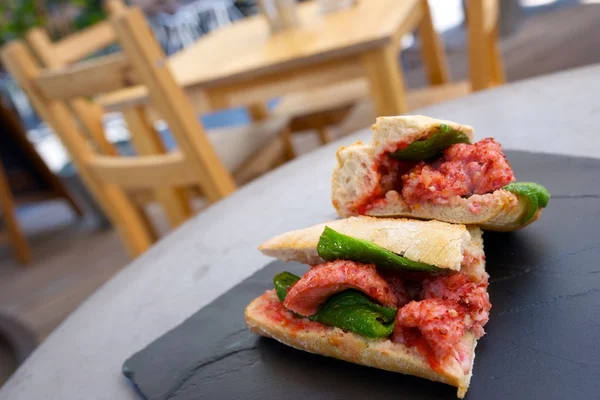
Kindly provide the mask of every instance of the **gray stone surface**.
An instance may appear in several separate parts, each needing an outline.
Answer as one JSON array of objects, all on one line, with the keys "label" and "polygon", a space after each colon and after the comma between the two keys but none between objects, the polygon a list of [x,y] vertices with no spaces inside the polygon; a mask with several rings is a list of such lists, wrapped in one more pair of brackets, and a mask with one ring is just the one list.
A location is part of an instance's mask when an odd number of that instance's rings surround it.
[{"label": "gray stone surface", "polygon": [[[337,146],[368,137],[368,132],[360,132],[298,159],[252,183],[188,222],[122,271],[93,295],[58,328],[47,339],[20,368],[0,391],[0,399],[132,399],[138,396],[120,372],[123,361],[270,261],[256,250],[257,244],[276,234],[336,217],[330,203],[329,182]],[[520,83],[423,110],[422,113],[469,123],[477,129],[478,137],[495,136],[506,148],[585,156],[597,156],[600,152],[600,138],[597,132],[600,108],[596,93],[600,93],[600,66],[593,66]]]}]

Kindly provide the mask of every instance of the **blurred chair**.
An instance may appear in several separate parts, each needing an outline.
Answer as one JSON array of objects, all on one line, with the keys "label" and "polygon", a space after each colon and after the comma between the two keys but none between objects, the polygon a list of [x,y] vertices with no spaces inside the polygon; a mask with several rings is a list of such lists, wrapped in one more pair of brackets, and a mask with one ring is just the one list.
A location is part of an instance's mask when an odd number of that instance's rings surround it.
[{"label": "blurred chair", "polygon": [[[6,238],[10,243],[14,249],[17,259],[24,264],[28,263],[31,259],[31,249],[17,219],[15,201],[8,180],[1,162],[0,163],[0,208],[3,224],[6,230]],[[3,234],[0,239],[5,239]]]},{"label": "blurred chair", "polygon": [[[328,127],[341,123],[359,101],[370,98],[370,90],[368,82],[362,78],[307,92],[294,93],[284,97],[274,110],[274,115],[289,116],[292,131],[298,131],[305,130],[309,127],[316,130],[322,143],[326,143],[329,139],[328,134]],[[434,29],[428,2],[424,0],[420,0],[419,6],[414,8],[413,12],[407,13],[405,23],[412,23],[419,20],[419,33],[423,44],[422,50],[431,84],[438,85],[447,82],[449,75],[443,51],[443,47]]]},{"label": "blurred chair", "polygon": [[[116,36],[112,27],[108,21],[103,21],[58,41],[53,42],[45,29],[38,27],[30,29],[26,35],[26,39],[37,57],[45,67],[58,68],[80,61],[102,51],[116,42]],[[103,109],[85,98],[72,98],[69,102],[76,114],[80,116],[81,122],[95,145],[103,154],[110,155],[116,154],[116,148],[105,138],[102,122]],[[114,0],[115,4],[120,0]]]},{"label": "blurred chair", "polygon": [[23,265],[31,261],[31,249],[17,219],[17,207],[24,205],[59,199],[65,200],[77,216],[82,216],[83,213],[78,204],[69,192],[61,180],[49,169],[26,136],[26,132],[20,123],[16,114],[4,100],[4,96],[0,92],[0,218],[3,230],[0,240],[7,239],[14,249],[17,258]]},{"label": "blurred chair", "polygon": [[[285,146],[288,141],[279,137],[287,138],[289,134],[288,117],[272,116],[267,115],[255,124],[209,130],[209,137],[218,154],[235,178],[237,184],[242,185],[283,162],[293,157],[293,153],[288,146],[281,150],[282,141]],[[109,21],[102,21],[75,34],[55,42],[51,40],[47,32],[41,28],[33,28],[25,35],[29,44],[44,66],[53,68],[63,67],[98,53],[117,42],[117,36],[114,28]],[[70,105],[77,115],[99,152],[106,155],[114,155],[118,152],[114,145],[107,140],[102,119],[104,112],[100,102],[95,102],[82,98],[69,99]],[[151,145],[141,141],[134,134],[131,139],[138,153],[147,155],[165,152],[164,144],[156,141]],[[111,0],[106,3],[107,8],[114,17],[130,9],[122,0]],[[139,125],[138,112],[130,110],[123,115],[129,130]],[[142,213],[146,215],[145,204],[154,199],[148,197],[146,191],[140,191],[134,196],[142,208]],[[165,116],[150,110],[150,120],[161,124],[161,119]],[[200,191],[192,187],[191,191],[196,194]]]},{"label": "blurred chair", "polygon": [[467,13],[466,17],[469,75],[469,80],[422,88],[409,93],[408,104],[410,109],[414,109],[464,96],[472,92],[483,90],[504,84],[506,81],[504,67],[498,41],[500,6],[500,0],[468,0],[466,7]]},{"label": "blurred chair", "polygon": [[104,4],[105,6],[106,11],[111,15],[115,15],[127,9],[127,6],[124,0],[106,0]]},{"label": "blurred chair", "polygon": [[[2,59],[7,69],[28,95],[37,111],[50,124],[66,146],[82,178],[103,207],[132,255],[139,255],[152,245],[155,240],[154,233],[130,196],[131,191],[148,190],[161,205],[171,225],[176,227],[192,215],[188,192],[182,188],[198,185],[209,202],[217,201],[235,190],[236,186],[231,173],[239,172],[243,179],[252,173],[254,161],[260,166],[281,163],[284,150],[282,140],[275,140],[287,127],[286,121],[270,120],[250,128],[242,127],[206,133],[197,118],[190,102],[171,74],[165,62],[165,56],[152,34],[141,11],[133,8],[113,18],[113,24],[124,52],[68,67],[42,70],[24,43],[20,41],[9,43],[2,51]],[[89,118],[88,124],[100,124],[100,115],[80,115],[71,111],[69,104],[73,99],[86,98],[140,84],[146,87],[156,108],[164,117],[179,148],[166,153],[158,134],[148,120],[143,108],[134,106],[124,112],[134,145],[141,155],[125,156],[104,153],[89,141],[77,119]]]},{"label": "blurred chair", "polygon": [[[500,0],[467,0],[468,58],[469,56],[470,81],[450,82],[447,65],[440,65],[437,61],[445,59],[436,53],[444,50],[435,32],[427,0],[422,0],[422,14],[418,32],[420,37],[422,53],[431,86],[413,91],[407,93],[407,102],[409,109],[415,109],[466,95],[471,92],[488,88],[505,83],[504,69],[498,43],[498,29]],[[316,129],[323,144],[328,141],[328,128],[341,122],[357,102],[370,98],[368,81],[359,79],[307,92],[295,93],[285,96],[273,111],[274,115],[286,116],[290,117],[290,126],[293,132]]]}]

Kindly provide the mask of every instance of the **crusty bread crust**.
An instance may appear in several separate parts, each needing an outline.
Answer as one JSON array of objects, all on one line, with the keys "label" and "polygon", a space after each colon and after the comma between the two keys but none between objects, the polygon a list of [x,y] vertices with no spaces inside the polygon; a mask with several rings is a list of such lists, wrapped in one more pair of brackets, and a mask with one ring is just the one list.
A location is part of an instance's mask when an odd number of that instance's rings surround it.
[{"label": "crusty bread crust", "polygon": [[402,142],[412,143],[414,141],[427,138],[437,131],[437,129],[442,124],[450,126],[452,129],[459,130],[467,135],[472,142],[475,134],[471,126],[459,124],[451,121],[437,119],[420,115],[410,115],[408,116],[400,116],[378,117],[375,124],[371,127],[374,132],[372,139],[373,146],[377,155],[385,151],[389,151],[391,145],[393,148],[397,143]]},{"label": "crusty bread crust", "polygon": [[[379,189],[380,177],[375,164],[380,155],[387,151],[400,141],[411,142],[427,137],[433,129],[441,124],[447,124],[466,133],[472,140],[473,128],[451,122],[422,116],[380,117],[374,126],[373,142],[368,144],[360,142],[340,148],[336,153],[337,163],[332,175],[332,203],[340,216],[346,217],[358,214],[358,205]],[[366,215],[381,217],[401,217],[425,219],[433,219],[446,222],[478,225],[487,230],[508,231],[519,229],[526,225],[520,224],[525,212],[525,202],[519,200],[518,196],[501,189],[489,194],[475,195],[465,198],[456,198],[447,204],[435,204],[431,202],[409,206],[403,200],[401,194],[393,190],[386,192],[384,198],[376,201],[366,211]],[[539,211],[528,223],[532,222],[540,216]]]},{"label": "crusty bread crust", "polygon": [[[266,310],[271,309],[279,302],[274,290],[270,290],[250,303],[245,311],[246,322],[252,331],[263,336],[273,338],[289,346],[312,353],[331,357],[366,366],[417,376],[431,380],[445,383],[458,388],[457,397],[463,398],[469,387],[472,371],[476,341],[472,333],[466,333],[462,340],[468,348],[472,348],[471,365],[467,375],[457,361],[445,366],[443,371],[439,372],[433,370],[422,355],[416,349],[385,339],[370,339],[351,332],[345,332],[338,328],[326,327],[315,322],[306,321],[303,325],[303,329],[295,329],[286,324],[279,324],[268,318]],[[309,324],[319,324],[318,328],[314,328]]]},{"label": "crusty bread crust", "polygon": [[441,268],[459,270],[463,259],[463,252],[471,240],[469,232],[464,225],[452,224],[436,221],[424,221],[404,219],[384,218],[374,218],[366,216],[359,216],[329,222],[311,227],[285,233],[268,240],[259,247],[260,251],[267,255],[286,261],[296,261],[313,265],[323,262],[317,252],[317,245],[325,226],[355,238],[367,240],[384,248],[411,260],[431,264]]},{"label": "crusty bread crust", "polygon": [[483,239],[483,232],[479,227],[471,225],[467,227],[468,230],[471,236],[471,240],[465,250],[465,255],[469,256],[472,262],[463,262],[460,272],[469,276],[478,282],[488,282],[489,276],[485,269],[485,257]]}]

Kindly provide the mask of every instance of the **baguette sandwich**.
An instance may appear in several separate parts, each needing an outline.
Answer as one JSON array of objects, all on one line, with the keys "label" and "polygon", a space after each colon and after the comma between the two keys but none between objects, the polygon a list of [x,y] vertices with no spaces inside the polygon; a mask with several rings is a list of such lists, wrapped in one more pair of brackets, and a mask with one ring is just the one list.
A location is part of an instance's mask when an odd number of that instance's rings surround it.
[{"label": "baguette sandwich", "polygon": [[371,144],[358,142],[346,147],[341,147],[337,153],[337,164],[332,176],[332,202],[340,216],[365,215],[381,217],[409,217],[423,219],[434,219],[447,222],[479,225],[483,230],[510,231],[524,227],[539,218],[542,209],[547,205],[550,195],[544,187],[535,183],[517,182],[499,143],[490,138],[473,143],[473,127],[422,116],[377,117]]},{"label": "baguette sandwich", "polygon": [[267,241],[258,248],[265,254],[286,261],[295,261],[312,265],[301,278],[285,271],[276,275],[273,281],[275,289],[269,290],[248,305],[245,314],[247,324],[255,333],[275,339],[294,348],[367,366],[417,376],[452,385],[458,388],[458,397],[463,398],[470,384],[476,343],[483,334],[491,306],[488,297],[482,234],[479,228],[434,221],[378,218],[359,216],[331,222],[283,234]]}]

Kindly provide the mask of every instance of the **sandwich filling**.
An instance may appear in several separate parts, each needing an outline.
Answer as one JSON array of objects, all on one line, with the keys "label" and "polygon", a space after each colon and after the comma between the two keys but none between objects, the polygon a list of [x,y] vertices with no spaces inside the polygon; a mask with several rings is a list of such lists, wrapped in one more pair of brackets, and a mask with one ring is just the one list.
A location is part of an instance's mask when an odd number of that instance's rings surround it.
[{"label": "sandwich filling", "polygon": [[[280,302],[269,310],[269,315],[290,327],[301,329],[321,329],[325,326],[335,327],[371,338],[403,344],[423,357],[436,372],[443,372],[445,365],[458,362],[467,375],[471,366],[471,349],[465,345],[465,335],[470,332],[477,338],[485,334],[483,326],[487,323],[491,306],[487,292],[487,275],[483,269],[483,255],[473,253],[464,258],[465,264],[460,271],[448,271],[431,266],[426,270],[399,264],[382,265],[381,258],[374,257],[373,262],[367,263],[364,259],[364,246],[368,243],[371,252],[379,250],[384,254],[388,251],[372,243],[349,237],[326,228],[318,247],[319,253],[327,262],[314,266],[301,277],[285,272],[274,277],[275,291]],[[326,252],[325,247],[338,248],[336,259],[329,260],[332,252]],[[339,248],[353,248],[346,255],[341,254]]]},{"label": "sandwich filling", "polygon": [[[429,133],[426,138],[411,142],[399,142],[389,146],[380,152],[372,166],[375,178],[378,183],[372,192],[366,194],[357,200],[351,208],[351,214],[367,215],[372,208],[382,208],[389,202],[400,203],[409,209],[415,209],[425,204],[455,206],[474,196],[467,204],[469,211],[478,215],[483,205],[494,201],[490,194],[502,188],[513,193],[515,205],[521,196],[513,189],[524,184],[515,183],[515,175],[503,152],[501,145],[492,138],[487,138],[471,144],[465,134],[446,125],[440,125]],[[550,196],[543,187],[536,185],[536,190],[548,197]],[[372,185],[373,180],[372,176],[367,178]],[[543,207],[542,203],[536,203],[538,207]]]}]

